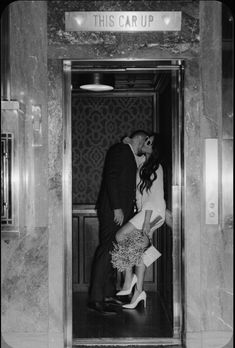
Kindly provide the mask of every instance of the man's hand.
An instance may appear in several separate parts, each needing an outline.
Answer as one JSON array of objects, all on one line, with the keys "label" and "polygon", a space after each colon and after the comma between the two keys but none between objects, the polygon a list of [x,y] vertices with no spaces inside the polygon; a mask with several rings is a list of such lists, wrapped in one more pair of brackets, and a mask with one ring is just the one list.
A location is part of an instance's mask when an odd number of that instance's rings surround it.
[{"label": "man's hand", "polygon": [[122,209],[114,209],[114,221],[116,224],[121,226],[123,223],[124,219],[124,215]]}]

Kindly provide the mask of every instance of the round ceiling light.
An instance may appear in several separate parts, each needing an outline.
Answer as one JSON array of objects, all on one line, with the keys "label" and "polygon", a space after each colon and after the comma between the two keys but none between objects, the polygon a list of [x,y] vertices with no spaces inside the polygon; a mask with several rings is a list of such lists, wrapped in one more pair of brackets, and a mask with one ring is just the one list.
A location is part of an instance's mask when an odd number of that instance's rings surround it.
[{"label": "round ceiling light", "polygon": [[87,84],[85,85],[81,85],[80,88],[86,90],[99,92],[100,91],[108,91],[113,90],[113,87],[108,85],[98,84]]},{"label": "round ceiling light", "polygon": [[113,86],[105,84],[101,82],[101,77],[100,73],[94,73],[93,77],[94,79],[94,83],[84,84],[79,87],[84,90],[92,91],[96,92],[109,91],[114,89]]}]

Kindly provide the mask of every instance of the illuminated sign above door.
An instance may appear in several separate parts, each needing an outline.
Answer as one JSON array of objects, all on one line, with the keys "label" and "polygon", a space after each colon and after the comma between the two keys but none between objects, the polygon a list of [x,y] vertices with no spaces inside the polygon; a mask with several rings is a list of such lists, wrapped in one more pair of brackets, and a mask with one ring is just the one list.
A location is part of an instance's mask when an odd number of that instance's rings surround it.
[{"label": "illuminated sign above door", "polygon": [[151,12],[139,11],[135,12],[130,11],[126,12],[118,11],[112,12],[110,11],[105,12],[65,12],[65,31],[104,31],[127,32],[154,31],[181,31],[181,11],[163,11],[157,12],[155,11]]}]

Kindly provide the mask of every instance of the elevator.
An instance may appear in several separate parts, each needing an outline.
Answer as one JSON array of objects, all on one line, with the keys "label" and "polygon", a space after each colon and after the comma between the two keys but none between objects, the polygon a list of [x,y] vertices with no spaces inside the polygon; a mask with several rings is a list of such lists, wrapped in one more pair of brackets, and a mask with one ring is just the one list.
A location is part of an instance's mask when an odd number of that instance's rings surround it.
[{"label": "elevator", "polygon": [[[72,173],[70,180],[65,180],[64,193],[65,224],[67,232],[66,272],[67,306],[67,333],[72,335],[73,345],[90,343],[97,344],[109,343],[126,344],[130,342],[138,344],[145,343],[154,344],[161,342],[168,344],[180,344],[183,327],[183,295],[184,291],[182,254],[183,244],[182,212],[183,208],[183,165],[182,161],[183,131],[183,81],[184,61],[163,61],[147,60],[141,61],[103,60],[101,61],[64,61],[64,95],[65,153],[64,160],[65,176],[67,171]],[[105,154],[110,146],[138,128],[159,133],[162,139],[165,201],[167,206],[166,223],[154,233],[154,243],[162,254],[161,258],[147,270],[144,287],[149,295],[149,305],[145,313],[138,309],[107,322],[101,317],[96,319],[87,308],[88,293],[92,260],[98,241],[98,228],[99,224],[95,209],[95,201],[97,196]],[[91,80],[91,75],[98,72],[115,87],[111,92],[90,92],[82,90],[79,86]],[[122,275],[118,274],[117,289],[121,286]],[[123,325],[129,328],[122,330]]]},{"label": "elevator", "polygon": [[[232,8],[220,1],[85,1],[15,1],[3,10],[1,23],[2,91],[1,98],[3,167],[2,183],[4,198],[2,208],[3,217],[2,232],[2,344],[14,348],[60,348],[110,346],[186,347],[213,348],[229,347],[233,344],[233,173],[234,18]],[[164,252],[146,277],[147,307],[146,313],[138,310],[123,314],[112,326],[100,317],[99,322],[87,312],[86,304],[90,270],[89,265],[97,240],[89,238],[96,236],[98,225],[94,210],[95,190],[86,184],[90,174],[90,162],[86,162],[86,173],[82,165],[92,157],[98,187],[99,170],[102,166],[102,151],[131,129],[124,125],[145,127],[152,114],[154,97],[155,101],[155,127],[160,130],[168,157],[165,172],[168,215],[164,230],[156,231],[154,244]],[[114,91],[88,94],[73,85],[75,74],[84,85],[96,72],[116,81]],[[81,30],[82,17],[76,17],[72,28],[65,25],[68,13],[71,19],[82,11],[88,18],[94,10],[100,26]],[[85,149],[74,155],[73,122],[81,122],[78,141],[84,136]],[[98,119],[96,132],[89,138],[84,127],[84,121]],[[162,81],[155,91],[150,90],[154,71]],[[100,121],[105,119],[108,132],[104,134],[102,147],[99,142],[101,130]],[[169,323],[169,330],[163,331],[157,320],[162,318],[162,312]],[[180,13],[179,28],[173,19],[174,12]],[[108,22],[100,21],[107,12],[112,16]],[[75,93],[79,94],[74,113],[73,101]],[[162,27],[152,27],[154,17]],[[80,186],[72,182],[79,174]],[[119,29],[112,20],[120,18]],[[83,202],[86,206],[85,215],[81,213]],[[88,113],[82,109],[85,100]],[[97,112],[91,117],[91,106]],[[79,229],[82,220],[85,228]],[[82,119],[77,118],[77,109]],[[118,114],[120,122],[114,120]],[[145,121],[141,123],[142,113]]]}]

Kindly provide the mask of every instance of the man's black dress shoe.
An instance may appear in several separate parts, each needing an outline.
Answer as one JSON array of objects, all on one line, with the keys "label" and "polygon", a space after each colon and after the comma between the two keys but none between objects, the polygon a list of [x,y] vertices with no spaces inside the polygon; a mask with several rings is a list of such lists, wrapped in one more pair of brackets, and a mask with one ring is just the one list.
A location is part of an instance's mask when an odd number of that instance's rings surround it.
[{"label": "man's black dress shoe", "polygon": [[104,300],[105,304],[115,305],[119,305],[119,306],[123,305],[123,302],[117,298],[115,297],[106,297]]},{"label": "man's black dress shoe", "polygon": [[94,310],[99,313],[105,315],[114,315],[118,313],[112,308],[102,302],[91,302],[88,304],[88,308]]}]

